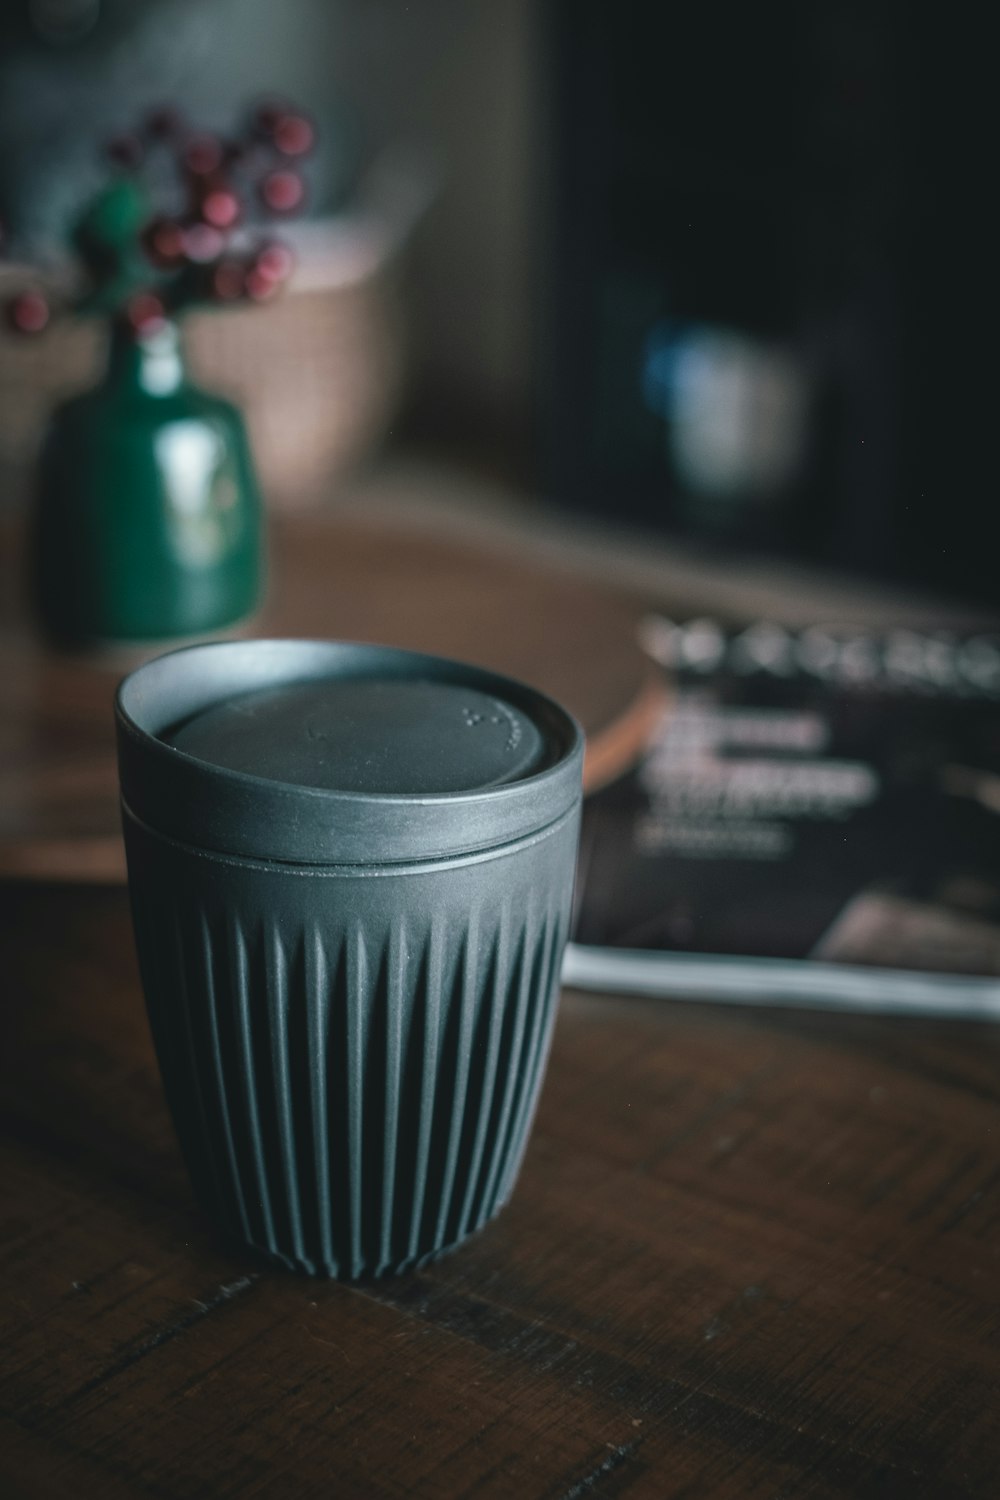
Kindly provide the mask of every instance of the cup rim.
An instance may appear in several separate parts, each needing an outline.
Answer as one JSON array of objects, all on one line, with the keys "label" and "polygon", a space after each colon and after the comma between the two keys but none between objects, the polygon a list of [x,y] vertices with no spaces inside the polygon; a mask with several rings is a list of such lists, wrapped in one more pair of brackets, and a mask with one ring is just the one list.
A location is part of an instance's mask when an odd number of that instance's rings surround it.
[{"label": "cup rim", "polygon": [[[440,858],[508,843],[558,820],[581,794],[584,735],[575,718],[545,693],[515,679],[454,659],[375,643],[295,638],[212,641],[179,647],[143,663],[120,682],[114,699],[122,801],[148,826],[214,852],[292,863],[378,864]],[[282,781],[217,765],[171,745],[162,735],[183,720],[243,692],[347,676],[416,677],[459,684],[498,696],[527,713],[543,734],[551,757],[541,768],[512,781],[459,792],[397,793],[341,791]]]}]

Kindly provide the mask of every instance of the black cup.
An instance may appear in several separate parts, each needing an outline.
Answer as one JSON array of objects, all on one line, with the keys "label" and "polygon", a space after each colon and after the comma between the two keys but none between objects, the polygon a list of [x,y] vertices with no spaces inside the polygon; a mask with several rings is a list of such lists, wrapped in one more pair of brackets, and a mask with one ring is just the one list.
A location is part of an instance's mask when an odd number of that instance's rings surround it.
[{"label": "black cup", "polygon": [[120,685],[116,708],[124,826],[137,948],[152,1031],[177,1132],[200,1200],[230,1235],[288,1267],[343,1278],[383,1275],[413,1267],[455,1245],[490,1219],[510,1197],[528,1135],[549,1046],[571,899],[581,796],[582,737],[574,721],[550,699],[518,683],[442,659],[378,647],[318,642],[224,642],[173,652],[141,667]]}]

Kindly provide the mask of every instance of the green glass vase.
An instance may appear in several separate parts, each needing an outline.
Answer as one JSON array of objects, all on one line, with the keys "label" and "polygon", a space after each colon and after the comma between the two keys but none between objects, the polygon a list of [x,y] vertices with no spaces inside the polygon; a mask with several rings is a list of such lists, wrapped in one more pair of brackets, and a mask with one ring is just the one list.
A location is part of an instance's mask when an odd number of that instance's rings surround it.
[{"label": "green glass vase", "polygon": [[234,405],[193,385],[186,376],[177,327],[171,324],[145,336],[117,324],[112,329],[108,370],[100,385],[55,409],[41,456],[33,533],[33,587],[37,614],[46,636],[66,645],[192,637],[235,624],[255,608],[261,588],[261,506],[243,420]]}]

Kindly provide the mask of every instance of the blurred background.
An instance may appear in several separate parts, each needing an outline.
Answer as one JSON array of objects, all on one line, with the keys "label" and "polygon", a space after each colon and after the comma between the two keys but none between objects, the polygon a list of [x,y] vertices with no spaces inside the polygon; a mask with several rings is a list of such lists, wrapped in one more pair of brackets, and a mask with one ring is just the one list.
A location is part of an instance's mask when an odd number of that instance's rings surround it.
[{"label": "blurred background", "polygon": [[[306,219],[291,230],[300,268],[288,294],[268,307],[192,316],[188,336],[195,370],[244,405],[268,504],[275,510],[333,505],[355,478],[400,451],[494,477],[557,527],[608,525],[720,558],[784,558],[974,601],[992,600],[992,426],[985,404],[994,349],[977,262],[984,253],[988,138],[941,101],[944,38],[937,9],[891,0],[823,0],[752,7],[726,0],[685,8],[649,0],[281,0],[9,0],[0,18],[0,210],[7,240],[4,278],[22,285],[26,263],[57,276],[70,220],[102,179],[101,143],[165,101],[209,128],[224,128],[246,103],[274,93],[295,100],[318,124]],[[94,381],[100,359],[98,328],[63,322],[30,346],[0,334],[0,508],[23,505],[42,425],[55,397]]]}]

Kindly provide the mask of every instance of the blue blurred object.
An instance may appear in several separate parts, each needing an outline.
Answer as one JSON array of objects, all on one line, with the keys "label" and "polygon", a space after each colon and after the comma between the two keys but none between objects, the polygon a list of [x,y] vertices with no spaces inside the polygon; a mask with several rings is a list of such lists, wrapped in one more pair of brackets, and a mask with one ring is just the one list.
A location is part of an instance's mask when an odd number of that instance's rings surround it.
[{"label": "blue blurred object", "polygon": [[714,529],[728,529],[738,522],[745,507],[780,507],[796,477],[805,447],[808,412],[807,376],[790,352],[777,343],[753,337],[737,329],[667,320],[655,326],[648,338],[640,378],[645,404],[665,421],[664,490],[672,474],[680,484],[679,506],[683,514]]}]

